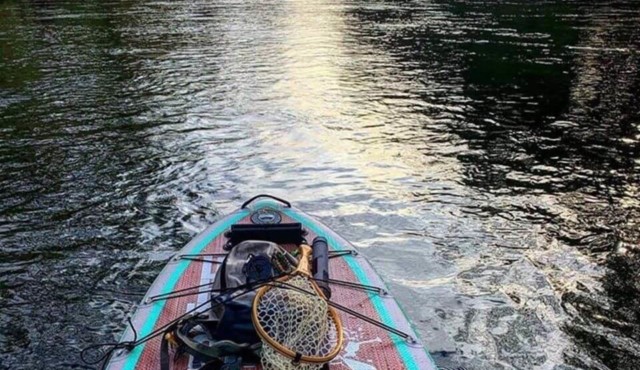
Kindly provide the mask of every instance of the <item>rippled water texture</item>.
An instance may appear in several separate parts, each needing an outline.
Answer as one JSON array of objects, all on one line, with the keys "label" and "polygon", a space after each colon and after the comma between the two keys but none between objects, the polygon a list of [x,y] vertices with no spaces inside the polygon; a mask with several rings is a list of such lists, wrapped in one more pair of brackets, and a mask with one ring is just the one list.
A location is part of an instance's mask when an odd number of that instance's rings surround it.
[{"label": "rippled water texture", "polygon": [[640,6],[633,0],[610,4],[576,1],[339,1],[335,0],[51,1],[4,1],[0,8],[0,369],[83,369],[77,352],[86,345],[119,337],[126,318],[168,258],[201,229],[254,193],[269,192],[282,196],[320,218],[355,243],[382,274],[441,366],[471,369],[640,369],[640,151],[640,53]]}]

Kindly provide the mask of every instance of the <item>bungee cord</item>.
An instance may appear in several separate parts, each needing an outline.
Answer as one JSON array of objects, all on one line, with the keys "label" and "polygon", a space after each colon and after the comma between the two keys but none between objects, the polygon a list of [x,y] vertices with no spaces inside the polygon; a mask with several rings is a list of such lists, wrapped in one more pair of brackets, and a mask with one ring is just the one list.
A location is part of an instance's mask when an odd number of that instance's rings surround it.
[{"label": "bungee cord", "polygon": [[[400,330],[385,324],[377,320],[371,318],[365,315],[325,298],[323,298],[329,305],[341,311],[360,319],[384,330],[399,336],[411,343],[416,343],[416,339],[410,335]],[[314,293],[282,281],[278,281],[274,282],[266,283],[266,285],[274,285],[284,289],[292,289],[307,294],[314,294]]]},{"label": "bungee cord", "polygon": [[[115,351],[122,349],[131,350],[137,346],[165,333],[171,328],[180,322],[192,316],[207,305],[211,305],[211,309],[215,308],[256,290],[264,286],[269,285],[285,289],[292,289],[307,294],[315,294],[299,287],[277,280],[291,273],[284,273],[266,279],[245,284],[232,288],[206,290],[212,293],[220,293],[200,304],[139,339],[138,334],[129,316],[127,320],[133,334],[133,340],[121,342],[110,342],[91,345],[84,348],[80,353],[81,360],[90,366],[103,362],[101,369],[106,369],[108,361]],[[411,343],[416,343],[416,339],[404,332],[328,299],[321,297],[330,306],[334,308],[393,334],[397,335]],[[144,302],[146,304],[188,296],[202,294],[201,288],[211,286],[216,282],[211,282],[148,297]],[[383,295],[388,295],[387,291],[383,288],[375,286],[334,279],[316,279],[309,276],[309,280],[325,282],[335,285]],[[222,264],[222,261],[204,259],[198,257],[226,257],[228,253],[210,253],[208,254],[185,254],[174,257],[178,259],[217,264]],[[347,256],[355,256],[359,253],[354,250],[345,250],[341,251],[329,251],[329,259]],[[94,359],[87,359],[87,355],[90,351],[104,348],[108,350],[100,350],[101,355]],[[226,293],[232,295],[221,301],[215,301]],[[242,289],[247,289],[239,294],[232,294]]]},{"label": "bungee cord", "polygon": [[327,279],[311,278],[312,280],[322,282],[327,282],[336,285],[355,289],[363,291],[374,292],[380,295],[386,295],[389,293],[385,289],[377,286],[356,283],[348,281],[333,279]]},{"label": "bungee cord", "polygon": [[337,251],[329,251],[328,254],[328,258],[330,259],[347,256],[357,256],[358,252],[354,250],[339,250]]},{"label": "bungee cord", "polygon": [[[126,318],[134,334],[134,339],[130,341],[101,343],[85,347],[80,353],[81,360],[89,365],[95,365],[103,361],[102,370],[106,369],[107,360],[117,349],[124,349],[131,350],[137,346],[146,342],[161,334],[165,333],[168,329],[202,308],[226,293],[232,293],[245,288],[249,288],[247,290],[238,294],[229,297],[212,305],[211,308],[217,307],[249,293],[276,279],[285,276],[281,274],[262,281],[258,281],[245,284],[232,288],[212,290],[216,292],[222,293],[210,298],[197,306],[165,324],[139,339],[137,337],[138,335],[130,318]],[[96,359],[92,360],[86,357],[88,352],[99,348],[110,347]]]},{"label": "bungee cord", "polygon": [[185,260],[199,262],[215,264],[221,264],[224,262],[216,260],[211,260],[200,258],[191,257],[187,256],[179,256],[180,261],[181,260]]}]

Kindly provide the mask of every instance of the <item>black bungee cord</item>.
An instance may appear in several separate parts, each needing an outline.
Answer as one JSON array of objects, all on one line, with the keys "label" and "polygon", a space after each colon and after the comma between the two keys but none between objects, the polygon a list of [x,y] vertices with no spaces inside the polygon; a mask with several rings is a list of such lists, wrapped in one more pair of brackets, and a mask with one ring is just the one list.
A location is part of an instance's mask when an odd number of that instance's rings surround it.
[{"label": "black bungee cord", "polygon": [[[289,274],[285,273],[261,281],[257,281],[241,285],[234,288],[216,289],[209,291],[220,293],[167,323],[138,340],[138,334],[129,316],[127,321],[133,333],[134,337],[132,341],[102,343],[85,347],[80,353],[81,360],[90,366],[103,362],[101,369],[105,370],[108,363],[107,359],[118,349],[125,349],[129,351],[138,346],[165,332],[170,328],[208,304],[212,303],[226,293],[233,293],[242,289],[249,288],[245,291],[212,305],[211,308],[217,307],[266,285],[271,285],[285,289],[292,289],[307,294],[313,295],[314,293],[285,282],[275,280]],[[371,324],[384,330],[397,335],[412,343],[416,341],[411,335],[327,299],[323,298],[329,305],[337,309]],[[146,303],[151,303],[161,300],[166,300],[203,293],[199,291],[188,293],[183,293],[191,290],[213,285],[213,282],[203,284],[149,297]],[[333,279],[324,280],[311,278],[311,280],[326,281],[333,284],[348,287],[385,295],[387,291],[382,288],[374,286]],[[111,347],[95,360],[88,360],[85,355],[92,350],[105,347]],[[356,251],[331,251],[329,258],[343,257],[350,255],[357,255]],[[193,255],[180,255],[180,259],[204,262],[220,263],[217,261],[198,259]],[[223,256],[227,254],[208,254],[205,256]]]},{"label": "black bungee cord", "polygon": [[[245,284],[232,288],[220,289],[212,290],[212,292],[219,292],[221,293],[209,299],[183,314],[165,324],[138,340],[138,334],[129,316],[127,320],[133,332],[134,336],[133,340],[121,342],[109,342],[92,345],[85,347],[80,353],[80,357],[82,361],[89,365],[94,365],[103,362],[101,369],[106,369],[107,360],[117,349],[126,349],[130,351],[137,346],[144,343],[161,334],[182,320],[186,318],[206,305],[209,304],[226,293],[232,293],[245,288],[249,289],[212,305],[211,309],[224,304],[255,290],[269,283],[286,275],[287,274],[280,274],[261,281],[257,281]],[[98,348],[111,347],[94,360],[87,359],[87,353]],[[173,296],[165,299],[177,298],[177,296]]]},{"label": "black bungee cord", "polygon": [[[412,344],[417,343],[415,338],[414,338],[409,334],[367,316],[358,312],[334,302],[324,297],[319,297],[327,302],[327,304],[337,309],[362,320],[382,329],[391,333],[396,334]],[[278,281],[276,282],[270,282],[265,284],[287,289],[295,290],[305,294],[316,295],[315,293],[282,281]]]}]

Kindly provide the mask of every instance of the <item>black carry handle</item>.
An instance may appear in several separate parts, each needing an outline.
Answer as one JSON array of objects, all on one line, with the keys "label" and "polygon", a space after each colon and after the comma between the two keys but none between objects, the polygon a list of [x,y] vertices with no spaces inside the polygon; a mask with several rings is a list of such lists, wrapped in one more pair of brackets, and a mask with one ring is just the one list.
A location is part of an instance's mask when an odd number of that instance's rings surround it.
[{"label": "black carry handle", "polygon": [[231,230],[224,235],[229,239],[229,243],[232,247],[245,240],[263,240],[273,242],[279,244],[301,244],[304,240],[304,230],[301,223],[287,223],[285,224],[266,224],[262,225],[248,224],[235,224],[231,225]]},{"label": "black carry handle", "polygon": [[328,254],[328,245],[327,241],[324,237],[318,236],[313,240],[312,247],[312,271],[315,282],[322,291],[328,300],[331,296],[331,290],[329,286],[329,272],[328,263],[329,259]]},{"label": "black carry handle", "polygon": [[259,198],[263,198],[264,197],[273,199],[282,203],[286,205],[286,207],[291,208],[291,203],[283,199],[267,194],[260,194],[251,198],[242,204],[241,209],[243,209],[255,200]]}]

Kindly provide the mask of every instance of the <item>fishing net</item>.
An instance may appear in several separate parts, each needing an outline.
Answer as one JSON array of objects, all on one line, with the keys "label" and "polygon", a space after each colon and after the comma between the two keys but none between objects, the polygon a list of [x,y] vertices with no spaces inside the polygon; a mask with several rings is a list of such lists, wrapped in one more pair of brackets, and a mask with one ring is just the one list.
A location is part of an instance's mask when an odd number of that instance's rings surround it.
[{"label": "fishing net", "polygon": [[263,370],[310,370],[321,369],[323,364],[334,358],[340,350],[342,340],[341,325],[336,313],[318,293],[311,280],[303,275],[295,275],[282,283],[277,283],[265,290],[263,295],[259,295],[254,303],[256,307],[254,320],[263,343],[261,356]]}]

